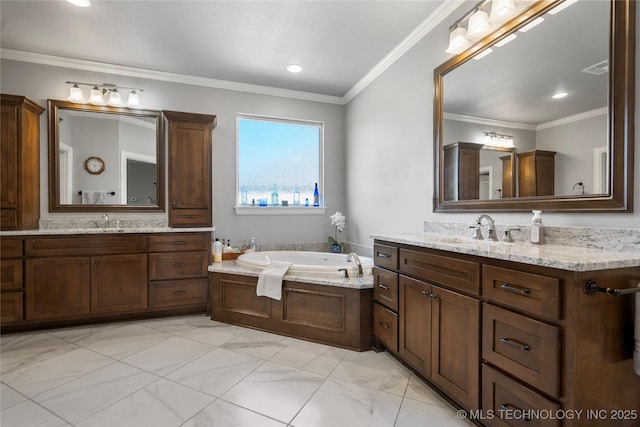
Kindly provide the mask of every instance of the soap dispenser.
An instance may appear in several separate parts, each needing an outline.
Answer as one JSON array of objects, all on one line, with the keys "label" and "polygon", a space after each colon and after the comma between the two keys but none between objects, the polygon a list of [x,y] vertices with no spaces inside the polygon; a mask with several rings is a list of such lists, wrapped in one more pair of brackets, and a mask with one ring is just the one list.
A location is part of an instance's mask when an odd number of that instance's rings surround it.
[{"label": "soap dispenser", "polygon": [[542,217],[541,219],[542,210],[533,210],[533,214],[532,222],[530,228],[530,239],[531,243],[539,245],[544,243],[544,227],[542,223]]}]

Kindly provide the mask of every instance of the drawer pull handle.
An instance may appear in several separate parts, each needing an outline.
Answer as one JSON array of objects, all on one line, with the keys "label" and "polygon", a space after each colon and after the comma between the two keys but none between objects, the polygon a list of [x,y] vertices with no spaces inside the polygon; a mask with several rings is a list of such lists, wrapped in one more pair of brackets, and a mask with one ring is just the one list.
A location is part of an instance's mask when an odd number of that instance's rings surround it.
[{"label": "drawer pull handle", "polygon": [[172,244],[175,245],[184,245],[187,243],[184,241],[173,241]]},{"label": "drawer pull handle", "polygon": [[390,329],[391,326],[387,323],[383,322],[379,322],[381,326],[385,329]]},{"label": "drawer pull handle", "polygon": [[383,253],[378,252],[377,255],[377,257],[387,259],[391,259],[391,256]]},{"label": "drawer pull handle", "polygon": [[506,291],[520,295],[527,296],[530,294],[530,290],[526,288],[524,289],[520,289],[516,287],[503,283],[500,288]]},{"label": "drawer pull handle", "polygon": [[382,284],[377,285],[379,286],[379,288],[386,290],[387,290],[391,289],[389,287]]},{"label": "drawer pull handle", "polygon": [[186,294],[187,291],[183,290],[178,290],[173,292],[174,295],[182,295]]},{"label": "drawer pull handle", "polygon": [[185,267],[185,263],[174,263],[173,266],[174,267],[178,268],[183,267]]},{"label": "drawer pull handle", "polygon": [[518,348],[523,351],[529,351],[531,347],[527,345],[519,342],[516,340],[510,339],[506,337],[502,337],[500,340],[501,342],[514,347]]},{"label": "drawer pull handle", "polygon": [[195,215],[182,215],[182,218],[189,219],[194,219],[198,217]]},{"label": "drawer pull handle", "polygon": [[[515,411],[524,412],[522,409],[514,405],[505,402],[500,405],[501,410],[515,412]],[[528,415],[524,415],[522,419],[527,422],[531,421],[530,420],[530,418]]]}]

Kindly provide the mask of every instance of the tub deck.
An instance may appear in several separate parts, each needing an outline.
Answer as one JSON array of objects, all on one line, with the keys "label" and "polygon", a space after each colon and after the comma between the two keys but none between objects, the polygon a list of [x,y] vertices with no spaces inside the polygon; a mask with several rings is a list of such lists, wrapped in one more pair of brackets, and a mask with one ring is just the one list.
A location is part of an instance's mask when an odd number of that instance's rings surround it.
[{"label": "tub deck", "polygon": [[373,332],[373,277],[354,279],[327,280],[314,278],[307,281],[303,278],[285,276],[283,283],[282,299],[278,300],[256,295],[258,272],[240,269],[231,261],[209,267],[210,299],[210,310],[212,320],[256,328],[261,330],[354,350],[361,351],[372,349],[374,343]]}]

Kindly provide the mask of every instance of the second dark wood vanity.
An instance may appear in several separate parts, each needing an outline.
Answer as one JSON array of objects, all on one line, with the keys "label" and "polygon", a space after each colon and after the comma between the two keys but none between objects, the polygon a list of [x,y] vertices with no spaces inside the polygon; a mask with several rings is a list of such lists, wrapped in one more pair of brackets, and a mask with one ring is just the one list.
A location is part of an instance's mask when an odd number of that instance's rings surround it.
[{"label": "second dark wood vanity", "polygon": [[[520,425],[514,416],[531,414],[532,425],[599,426],[606,425],[636,426],[640,417],[640,378],[634,374],[632,363],[633,343],[633,297],[615,297],[603,294],[589,295],[585,292],[585,281],[590,280],[617,288],[628,288],[640,282],[640,266],[589,271],[573,271],[447,251],[377,239],[374,246],[374,331],[377,342],[418,373],[461,407],[474,413],[479,423],[491,426]],[[543,410],[555,415],[547,419],[539,419]],[[557,414],[575,416],[563,420]]]}]

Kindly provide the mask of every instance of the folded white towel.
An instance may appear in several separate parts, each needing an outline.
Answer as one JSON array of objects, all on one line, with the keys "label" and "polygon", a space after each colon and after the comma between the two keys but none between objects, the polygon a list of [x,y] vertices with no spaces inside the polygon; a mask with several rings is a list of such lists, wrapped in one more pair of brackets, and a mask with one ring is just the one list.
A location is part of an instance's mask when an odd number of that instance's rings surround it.
[{"label": "folded white towel", "polygon": [[83,205],[102,204],[107,204],[110,196],[112,196],[108,192],[104,191],[96,191],[84,190],[81,197]]},{"label": "folded white towel", "polygon": [[[635,293],[635,318],[634,329],[635,347],[633,357],[633,365],[635,373],[640,376],[640,293]],[[637,286],[640,287],[640,282]]]},{"label": "folded white towel", "polygon": [[281,299],[283,277],[286,273],[292,264],[287,262],[271,261],[271,263],[265,267],[259,275],[257,284],[256,293],[259,296],[266,296],[277,300]]}]

